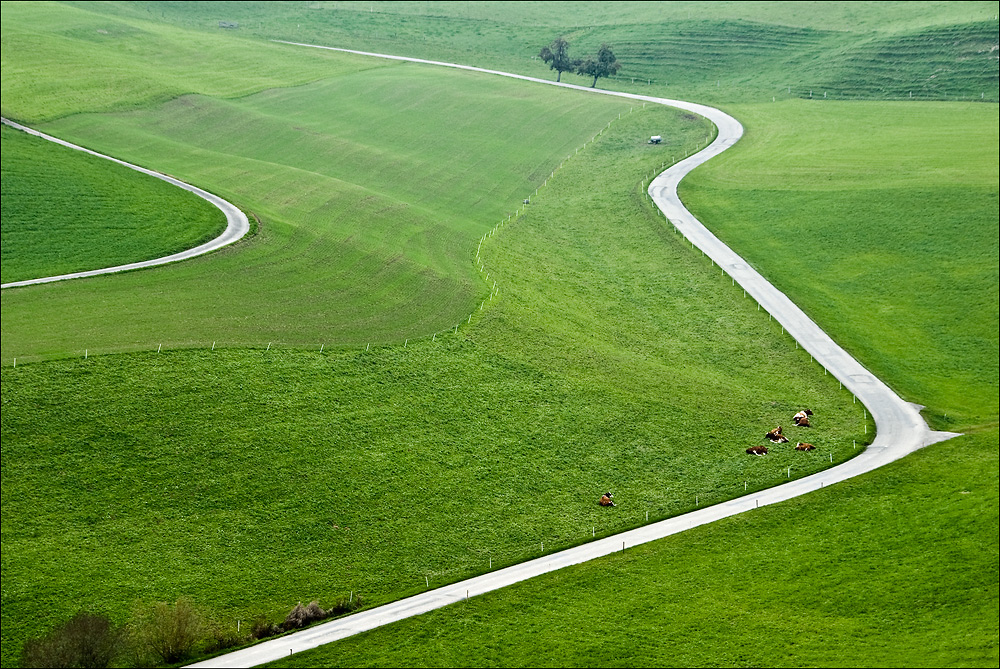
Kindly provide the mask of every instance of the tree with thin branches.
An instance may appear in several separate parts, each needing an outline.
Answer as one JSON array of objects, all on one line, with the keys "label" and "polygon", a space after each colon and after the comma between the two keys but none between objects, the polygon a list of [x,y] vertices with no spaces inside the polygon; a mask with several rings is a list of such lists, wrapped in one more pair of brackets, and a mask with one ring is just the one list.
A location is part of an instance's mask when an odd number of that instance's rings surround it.
[{"label": "tree with thin branches", "polygon": [[620,69],[621,65],[617,60],[610,46],[606,44],[602,44],[598,52],[596,59],[589,58],[582,62],[578,61],[577,69],[577,73],[584,76],[589,76],[593,77],[592,88],[596,86],[597,80],[602,77],[608,77],[617,73]]},{"label": "tree with thin branches", "polygon": [[561,37],[554,40],[549,46],[543,47],[539,55],[542,60],[549,64],[550,68],[557,71],[557,82],[560,81],[562,72],[573,70],[577,65],[568,55],[569,43]]}]

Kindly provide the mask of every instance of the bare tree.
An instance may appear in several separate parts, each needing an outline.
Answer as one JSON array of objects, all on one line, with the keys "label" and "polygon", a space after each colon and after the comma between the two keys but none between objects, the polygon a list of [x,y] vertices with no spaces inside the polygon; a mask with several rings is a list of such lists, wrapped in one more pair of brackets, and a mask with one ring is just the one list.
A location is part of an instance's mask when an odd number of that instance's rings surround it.
[{"label": "bare tree", "polygon": [[567,41],[560,37],[554,40],[549,46],[543,47],[539,55],[542,60],[549,64],[550,68],[557,71],[557,82],[560,81],[562,72],[573,70],[577,64],[569,58],[568,51],[569,45]]}]

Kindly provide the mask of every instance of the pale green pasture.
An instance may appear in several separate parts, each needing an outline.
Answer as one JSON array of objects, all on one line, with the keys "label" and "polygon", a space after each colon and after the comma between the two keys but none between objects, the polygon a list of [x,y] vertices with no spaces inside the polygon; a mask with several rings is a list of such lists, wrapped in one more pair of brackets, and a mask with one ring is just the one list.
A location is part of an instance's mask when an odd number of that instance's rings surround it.
[{"label": "pale green pasture", "polygon": [[[943,24],[989,19],[995,15],[996,2],[949,2],[939,1],[901,3],[885,2],[853,3],[849,2],[805,3],[790,1],[711,2],[625,2],[607,3],[549,2],[528,4],[512,13],[510,2],[455,3],[451,2],[381,2],[376,11],[404,16],[430,16],[456,19],[559,27],[671,22],[682,20],[742,20],[824,30],[861,31],[898,31]],[[323,8],[368,13],[375,5],[361,1],[336,1],[316,4]]]},{"label": "pale green pasture", "polygon": [[745,127],[746,135],[737,148],[695,173],[692,183],[741,191],[760,189],[802,191],[995,186],[999,178],[996,156],[1000,115],[997,105],[893,102],[873,104],[815,101],[788,101],[771,105],[725,106]]},{"label": "pale green pasture", "polygon": [[[539,49],[559,35],[569,40],[574,57],[592,55],[602,43],[612,44],[623,68],[616,78],[601,81],[601,87],[716,102],[746,102],[788,98],[887,99],[997,99],[998,65],[995,55],[997,5],[989,2],[945,3],[797,3],[793,2],[621,3],[605,6],[598,3],[382,3],[330,2],[305,4],[211,3],[154,6],[164,21],[194,30],[216,32],[219,18],[240,22],[239,34],[443,60],[555,78],[538,56]],[[103,6],[101,11],[126,17],[142,16],[147,6],[120,3]],[[568,72],[564,80],[590,85],[590,80]]]},{"label": "pale green pasture", "polygon": [[209,35],[182,29],[150,20],[152,15],[125,18],[106,15],[89,2],[74,8],[65,3],[45,2],[3,2],[2,76],[2,115],[30,124],[81,112],[135,109],[190,93],[221,97],[236,97],[278,86],[294,85],[361,69],[383,68],[384,62],[317,51],[307,52],[266,41],[241,39],[224,31]]},{"label": "pale green pasture", "polygon": [[[149,110],[116,114],[76,115],[44,126],[51,133],[178,176],[220,194],[262,218],[258,235],[210,257],[144,272],[10,291],[3,298],[3,358],[181,345],[362,345],[426,336],[464,321],[488,292],[473,263],[479,236],[518,209],[567,157],[630,106],[628,102],[515,82],[480,74],[451,72],[424,66],[400,65],[338,76],[301,87],[273,90],[233,101],[188,95]],[[100,301],[102,310],[77,309],[77,305]]]}]

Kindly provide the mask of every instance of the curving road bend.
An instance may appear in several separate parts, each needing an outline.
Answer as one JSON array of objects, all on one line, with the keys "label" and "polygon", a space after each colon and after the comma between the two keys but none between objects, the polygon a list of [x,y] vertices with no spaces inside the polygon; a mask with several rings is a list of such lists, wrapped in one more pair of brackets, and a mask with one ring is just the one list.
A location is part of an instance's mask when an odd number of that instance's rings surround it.
[{"label": "curving road bend", "polygon": [[82,147],[46,134],[0,116],[1,123],[57,144],[117,163],[126,167],[162,180],[195,194],[221,210],[226,217],[227,227],[220,236],[196,247],[164,257],[105,268],[0,284],[2,289],[54,282],[71,279],[89,277],[156,266],[188,259],[214,251],[239,240],[249,232],[250,228],[248,218],[236,206],[221,198],[199,188],[164,174],[135,165]]},{"label": "curving road bend", "polygon": [[[848,354],[794,304],[709,231],[679,201],[675,187],[691,170],[735,144],[744,133],[740,122],[717,109],[687,102],[597,89],[463,65],[297,43],[285,42],[293,45],[341,51],[362,55],[462,69],[674,107],[704,116],[718,127],[718,136],[706,149],[670,167],[652,181],[647,191],[662,212],[681,233],[722,267],[816,359],[863,403],[871,413],[877,427],[877,438],[861,455],[831,469],[763,491],[649,525],[443,587],[191,665],[197,667],[251,667],[300,652],[476,596],[556,570],[604,556],[731,516],[796,497],[883,466],[927,445],[959,435],[954,433],[931,431],[919,413],[920,407],[907,403]],[[168,177],[130,166],[194,191],[193,187],[183,185]]]}]

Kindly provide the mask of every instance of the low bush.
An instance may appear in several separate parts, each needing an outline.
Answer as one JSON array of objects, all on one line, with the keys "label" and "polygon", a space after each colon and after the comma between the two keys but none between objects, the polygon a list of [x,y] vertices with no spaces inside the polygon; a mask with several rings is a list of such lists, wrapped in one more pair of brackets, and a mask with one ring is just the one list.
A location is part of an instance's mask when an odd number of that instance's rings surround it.
[{"label": "low bush", "polygon": [[257,640],[277,635],[282,632],[282,628],[278,625],[268,620],[266,616],[262,614],[255,618],[251,626],[251,634],[252,638]]},{"label": "low bush", "polygon": [[250,639],[246,634],[230,628],[225,629],[218,626],[213,626],[204,639],[203,651],[207,653],[214,653],[241,645]]},{"label": "low bush", "polygon": [[28,639],[22,650],[21,667],[108,667],[118,653],[123,632],[105,615],[81,611],[43,637]]},{"label": "low bush", "polygon": [[137,609],[130,626],[130,634],[137,665],[143,665],[158,661],[170,664],[175,663],[187,657],[199,641],[205,636],[205,624],[190,599],[182,598],[172,605],[165,602],[157,602],[147,609]]},{"label": "low bush", "polygon": [[307,626],[307,625],[327,617],[327,613],[318,605],[318,601],[314,600],[304,607],[300,601],[289,613],[283,624],[284,630],[298,629]]},{"label": "low bush", "polygon": [[360,595],[356,596],[352,593],[349,597],[341,597],[331,608],[327,610],[327,615],[331,617],[347,614],[359,609],[363,606],[363,601]]}]

